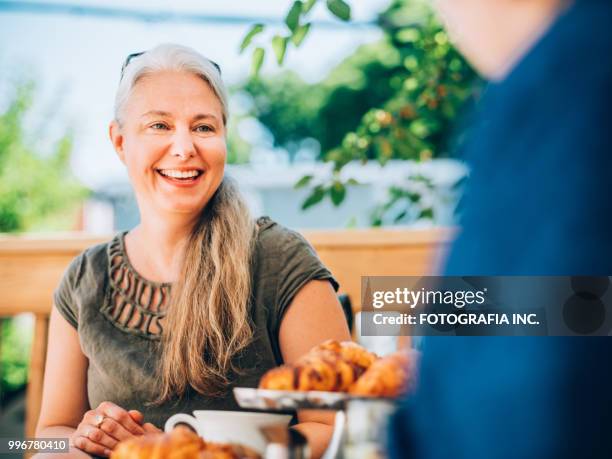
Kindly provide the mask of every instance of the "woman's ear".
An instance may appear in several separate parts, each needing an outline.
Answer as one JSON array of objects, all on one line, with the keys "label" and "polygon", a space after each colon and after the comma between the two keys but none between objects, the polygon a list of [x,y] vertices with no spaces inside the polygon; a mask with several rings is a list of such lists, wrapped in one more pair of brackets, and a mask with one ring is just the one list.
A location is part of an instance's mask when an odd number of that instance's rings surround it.
[{"label": "woman's ear", "polygon": [[125,159],[123,145],[124,138],[122,133],[119,124],[115,119],[110,123],[109,130],[109,135],[114,148],[121,161],[125,164]]}]

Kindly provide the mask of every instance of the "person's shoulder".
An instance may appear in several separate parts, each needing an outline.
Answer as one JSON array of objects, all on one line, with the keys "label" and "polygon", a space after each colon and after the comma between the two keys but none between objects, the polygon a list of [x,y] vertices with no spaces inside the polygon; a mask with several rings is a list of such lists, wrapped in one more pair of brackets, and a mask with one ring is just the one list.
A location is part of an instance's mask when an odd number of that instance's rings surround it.
[{"label": "person's shoulder", "polygon": [[67,273],[71,276],[75,284],[85,275],[92,275],[97,276],[101,270],[105,270],[108,265],[109,248],[118,242],[120,234],[117,234],[110,240],[96,244],[87,248],[77,255],[71,262],[67,269]]},{"label": "person's shoulder", "polygon": [[54,303],[60,312],[71,325],[78,329],[80,310],[83,304],[82,299],[92,297],[92,292],[103,284],[100,277],[105,275],[108,264],[108,258],[107,254],[109,246],[116,240],[118,235],[110,241],[94,245],[84,250],[71,260],[54,292],[53,299]]},{"label": "person's shoulder", "polygon": [[256,244],[258,250],[266,252],[282,252],[297,245],[309,245],[305,238],[298,232],[288,228],[276,222],[269,217],[264,216],[257,219],[256,223],[257,227],[257,239]]}]

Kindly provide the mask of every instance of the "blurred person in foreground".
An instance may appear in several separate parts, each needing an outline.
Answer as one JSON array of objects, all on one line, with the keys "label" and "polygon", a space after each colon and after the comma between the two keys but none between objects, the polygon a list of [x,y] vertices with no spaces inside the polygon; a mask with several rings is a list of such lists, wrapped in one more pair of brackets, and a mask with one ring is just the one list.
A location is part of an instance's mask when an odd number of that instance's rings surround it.
[{"label": "blurred person in foreground", "polygon": [[[473,169],[465,195],[462,230],[449,255],[445,275],[612,275],[612,130],[609,125],[612,119],[612,3],[608,0],[439,0],[434,3],[458,46],[481,73],[491,80],[463,155]],[[612,340],[606,338],[500,337],[425,337],[419,387],[416,395],[404,402],[390,423],[390,457],[394,458],[443,459],[589,458],[612,457]]]}]

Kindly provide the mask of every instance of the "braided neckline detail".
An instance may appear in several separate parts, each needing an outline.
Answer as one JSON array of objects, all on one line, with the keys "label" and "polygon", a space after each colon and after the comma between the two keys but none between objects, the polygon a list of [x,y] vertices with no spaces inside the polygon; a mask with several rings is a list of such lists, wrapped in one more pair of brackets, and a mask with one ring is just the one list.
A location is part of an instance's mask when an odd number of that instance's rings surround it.
[{"label": "braided neckline detail", "polygon": [[109,247],[109,252],[114,250],[115,254],[121,257],[122,261],[125,266],[133,275],[144,283],[150,286],[155,287],[165,288],[169,289],[172,284],[170,283],[164,283],[152,281],[145,278],[138,273],[133,266],[130,261],[125,246],[125,237],[128,231],[124,231],[119,233],[111,243],[112,246],[114,242],[117,247]]},{"label": "braided neckline detail", "polygon": [[[123,231],[115,236],[109,243],[107,249],[109,286],[102,312],[109,321],[116,327],[125,332],[134,334],[152,340],[159,340],[163,331],[163,319],[166,314],[166,307],[169,301],[172,284],[152,281],[141,276],[135,269],[129,259],[125,246],[125,237],[128,231]],[[264,227],[273,223],[268,217],[261,217],[255,221],[258,232]]]},{"label": "braided neckline detail", "polygon": [[141,276],[134,268],[127,255],[124,240],[127,230],[115,236],[108,246],[107,252],[108,256],[109,292],[103,312],[110,322],[123,331],[136,334],[154,340],[159,339],[162,332],[161,320],[166,314],[165,308],[168,302],[172,283],[162,283],[151,281]]}]

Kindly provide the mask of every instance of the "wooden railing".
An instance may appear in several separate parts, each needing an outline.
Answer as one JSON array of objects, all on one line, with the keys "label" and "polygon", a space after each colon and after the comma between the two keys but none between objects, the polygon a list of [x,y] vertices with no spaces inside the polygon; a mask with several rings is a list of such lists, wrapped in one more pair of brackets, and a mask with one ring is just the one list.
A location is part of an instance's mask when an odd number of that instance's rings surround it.
[{"label": "wooden railing", "polygon": [[[52,303],[52,294],[69,262],[84,249],[109,239],[105,237],[91,237],[80,233],[68,234],[64,233],[47,237],[36,235],[14,236],[0,236],[0,317],[11,316],[22,313],[33,313],[35,317],[35,326],[31,357],[26,405],[26,436],[33,436],[41,405],[43,375],[46,355],[48,322]],[[341,292],[349,294],[355,311],[361,309],[361,295],[360,291],[361,275],[423,275],[436,273],[454,233],[449,229],[419,231],[378,229],[374,230],[309,231],[302,232],[315,248],[322,260],[333,273],[341,285]]]}]

